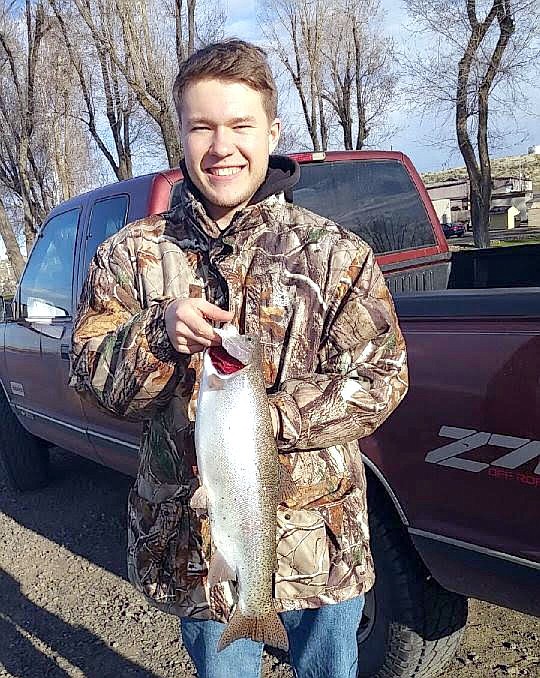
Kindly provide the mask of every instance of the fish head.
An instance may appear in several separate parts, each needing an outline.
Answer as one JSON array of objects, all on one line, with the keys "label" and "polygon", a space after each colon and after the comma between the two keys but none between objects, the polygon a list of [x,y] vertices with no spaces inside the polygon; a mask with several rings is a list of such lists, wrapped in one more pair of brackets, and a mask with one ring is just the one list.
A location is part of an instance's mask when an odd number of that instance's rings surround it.
[{"label": "fish head", "polygon": [[239,371],[251,365],[260,363],[260,343],[257,337],[247,334],[240,334],[234,325],[227,324],[221,329],[215,329],[216,333],[221,337],[222,343],[221,347],[213,347],[207,350],[209,357],[215,369],[222,374],[231,374]]}]

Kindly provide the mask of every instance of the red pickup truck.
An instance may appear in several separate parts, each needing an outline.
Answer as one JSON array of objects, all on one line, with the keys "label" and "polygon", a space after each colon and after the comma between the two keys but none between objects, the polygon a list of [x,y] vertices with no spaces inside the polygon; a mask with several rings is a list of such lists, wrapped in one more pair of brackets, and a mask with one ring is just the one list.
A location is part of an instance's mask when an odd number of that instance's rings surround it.
[{"label": "red pickup truck", "polygon": [[[540,502],[540,287],[540,251],[532,246],[528,255],[506,253],[503,265],[499,255],[468,253],[451,258],[442,230],[419,176],[406,156],[395,152],[299,153],[303,177],[287,198],[327,216],[359,234],[373,246],[395,297],[410,356],[410,392],[404,402],[375,435],[361,442],[367,473],[373,550],[378,578],[368,597],[358,637],[363,659],[360,676],[426,678],[437,675],[452,658],[467,620],[467,595],[540,615]],[[105,186],[56,207],[43,225],[20,282],[13,304],[4,304],[4,318],[0,326],[0,417],[0,456],[8,479],[18,490],[35,489],[47,481],[49,445],[58,445],[129,474],[136,473],[139,426],[108,415],[85,402],[67,385],[72,319],[89,263],[99,243],[129,221],[168,210],[176,201],[182,176],[176,169]],[[524,287],[503,287],[514,282],[500,277],[504,269]]]}]

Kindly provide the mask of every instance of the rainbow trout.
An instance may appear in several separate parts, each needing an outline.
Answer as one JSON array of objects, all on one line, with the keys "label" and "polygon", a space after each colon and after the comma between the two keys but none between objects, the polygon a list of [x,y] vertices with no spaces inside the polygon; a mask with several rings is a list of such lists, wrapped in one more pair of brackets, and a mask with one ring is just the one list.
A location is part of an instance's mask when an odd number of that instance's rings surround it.
[{"label": "rainbow trout", "polygon": [[261,366],[261,353],[258,340],[253,336],[241,335],[231,324],[218,331],[222,338],[222,347],[212,347],[205,352],[195,423],[195,443],[201,486],[194,495],[191,503],[194,508],[208,511],[213,548],[207,579],[211,587],[220,581],[235,580],[238,586],[238,603],[219,641],[218,651],[240,638],[248,638],[286,650],[288,646],[287,633],[273,606],[273,576],[276,566],[276,513],[280,491],[280,466]]}]

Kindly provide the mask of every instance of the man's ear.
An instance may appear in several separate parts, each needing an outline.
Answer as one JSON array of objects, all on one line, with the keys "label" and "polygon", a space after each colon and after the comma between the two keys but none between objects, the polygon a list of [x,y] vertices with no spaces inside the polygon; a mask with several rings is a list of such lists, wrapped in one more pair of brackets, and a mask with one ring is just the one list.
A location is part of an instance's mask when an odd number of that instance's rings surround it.
[{"label": "man's ear", "polygon": [[270,126],[269,133],[269,152],[273,153],[277,146],[279,142],[281,131],[281,120],[277,117]]}]

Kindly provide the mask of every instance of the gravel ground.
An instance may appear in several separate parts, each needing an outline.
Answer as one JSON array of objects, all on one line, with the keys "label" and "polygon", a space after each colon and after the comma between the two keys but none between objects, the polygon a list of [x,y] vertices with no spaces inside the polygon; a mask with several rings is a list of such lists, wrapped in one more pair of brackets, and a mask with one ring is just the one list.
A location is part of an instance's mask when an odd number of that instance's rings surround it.
[{"label": "gravel ground", "polygon": [[[52,458],[54,480],[49,487],[38,492],[20,496],[8,490],[0,477],[0,678],[188,678],[196,675],[177,635],[177,619],[150,608],[125,580],[125,503],[131,479],[86,460],[55,449]],[[484,678],[510,675],[540,677],[540,620],[480,602],[471,600],[469,621],[463,645],[444,678]],[[289,678],[291,674],[287,666],[272,656],[265,656],[263,678]]]}]

